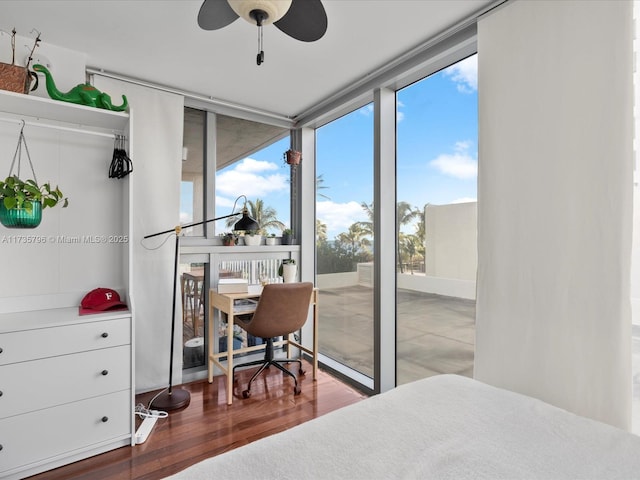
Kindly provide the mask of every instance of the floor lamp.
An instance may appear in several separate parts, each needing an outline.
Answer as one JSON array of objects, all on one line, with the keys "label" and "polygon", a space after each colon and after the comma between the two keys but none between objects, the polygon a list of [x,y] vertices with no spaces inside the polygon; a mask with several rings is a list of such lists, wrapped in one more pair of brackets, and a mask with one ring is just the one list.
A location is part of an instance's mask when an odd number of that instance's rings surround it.
[{"label": "floor lamp", "polygon": [[240,195],[234,203],[234,209],[237,202],[240,197],[245,197],[245,204],[242,211],[204,221],[192,223],[182,226],[179,225],[172,229],[145,236],[144,239],[175,232],[176,237],[174,259],[173,297],[172,302],[171,337],[169,372],[169,388],[156,397],[155,397],[150,406],[155,409],[166,411],[175,410],[187,406],[190,401],[190,393],[186,390],[179,388],[174,389],[172,383],[175,330],[175,316],[177,283],[179,260],[179,255],[180,235],[183,228],[202,225],[206,223],[236,216],[242,213],[242,217],[234,226],[234,230],[259,230],[259,224],[249,216],[246,206],[247,201],[245,195]]}]

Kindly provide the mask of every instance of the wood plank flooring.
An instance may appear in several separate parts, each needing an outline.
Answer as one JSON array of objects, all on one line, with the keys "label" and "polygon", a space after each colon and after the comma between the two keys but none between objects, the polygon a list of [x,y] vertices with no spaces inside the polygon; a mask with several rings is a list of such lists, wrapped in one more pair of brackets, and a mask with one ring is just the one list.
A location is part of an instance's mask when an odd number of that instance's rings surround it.
[{"label": "wood plank flooring", "polygon": [[[267,370],[252,384],[252,396],[248,399],[239,398],[254,369],[239,371],[234,400],[231,406],[226,406],[225,385],[225,376],[216,377],[211,385],[205,380],[181,386],[191,393],[190,405],[182,410],[170,412],[169,417],[158,420],[146,443],[132,447],[124,447],[44,473],[29,478],[33,480],[88,480],[139,479],[152,480],[164,478],[204,459],[247,444],[325,414],[331,411],[362,400],[367,396],[320,370],[316,383],[312,380],[311,365],[305,363],[306,376],[301,379],[302,394],[293,396],[293,381],[274,368]],[[138,395],[137,401],[146,406],[155,393]]]}]

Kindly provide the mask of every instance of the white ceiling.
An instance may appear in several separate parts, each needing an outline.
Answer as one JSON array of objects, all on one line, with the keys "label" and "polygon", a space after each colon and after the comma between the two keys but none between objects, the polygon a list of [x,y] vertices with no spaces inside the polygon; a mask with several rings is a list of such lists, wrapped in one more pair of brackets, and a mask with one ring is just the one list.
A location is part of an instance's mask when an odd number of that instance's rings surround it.
[{"label": "white ceiling", "polygon": [[89,66],[194,93],[291,117],[297,116],[402,54],[419,45],[490,4],[492,0],[323,0],[328,19],[328,32],[317,42],[305,43],[290,38],[272,25],[264,28],[265,64],[256,66],[257,28],[240,19],[220,30],[204,31],[197,26],[197,15],[203,0],[2,0],[0,4],[0,29],[8,31],[15,26],[18,32],[41,31],[43,42],[86,53]]}]

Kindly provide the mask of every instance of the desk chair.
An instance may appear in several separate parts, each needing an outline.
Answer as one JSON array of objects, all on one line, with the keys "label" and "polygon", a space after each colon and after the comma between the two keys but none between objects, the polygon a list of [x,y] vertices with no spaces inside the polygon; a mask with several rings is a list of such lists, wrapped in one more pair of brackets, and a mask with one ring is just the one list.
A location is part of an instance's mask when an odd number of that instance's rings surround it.
[{"label": "desk chair", "polygon": [[261,365],[251,378],[246,389],[242,392],[243,398],[249,398],[252,381],[265,369],[272,365],[293,378],[295,383],[294,390],[295,395],[301,394],[301,390],[295,375],[281,365],[297,361],[299,365],[299,374],[304,375],[301,361],[297,359],[275,359],[273,349],[273,339],[282,336],[288,338],[289,334],[299,330],[307,320],[313,284],[309,282],[297,283],[268,284],[264,286],[257,306],[252,318],[248,322],[238,318],[237,324],[251,335],[263,338],[266,342],[264,359],[234,366],[233,371],[234,381],[236,368],[254,365]]}]

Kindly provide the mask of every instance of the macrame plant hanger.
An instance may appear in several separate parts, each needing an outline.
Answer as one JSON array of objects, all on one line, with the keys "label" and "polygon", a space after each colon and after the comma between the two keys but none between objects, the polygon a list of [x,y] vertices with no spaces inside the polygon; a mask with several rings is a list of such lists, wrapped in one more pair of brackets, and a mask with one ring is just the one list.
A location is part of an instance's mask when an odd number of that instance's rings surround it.
[{"label": "macrame plant hanger", "polygon": [[[7,198],[3,198],[0,207],[0,223],[8,228],[35,228],[40,224],[42,217],[42,210],[43,206],[41,201],[29,201],[26,197],[28,192],[38,191],[39,189],[35,172],[28,148],[24,131],[25,123],[23,119],[15,153],[12,160],[9,173],[5,185],[13,195],[15,191],[13,185],[23,183],[22,187],[23,191],[22,202],[17,198],[12,206],[10,201],[8,207]],[[23,145],[33,178],[26,180],[21,180],[21,171],[22,149]],[[15,197],[19,197],[16,193]]]},{"label": "macrame plant hanger", "polygon": [[37,179],[32,162],[30,156],[24,133],[25,122],[22,119],[22,126],[20,132],[17,146],[14,154],[9,173],[12,177],[17,158],[17,170],[15,175],[20,178],[21,163],[22,151],[22,146],[24,143],[24,147],[29,164],[35,183],[38,184]]}]

